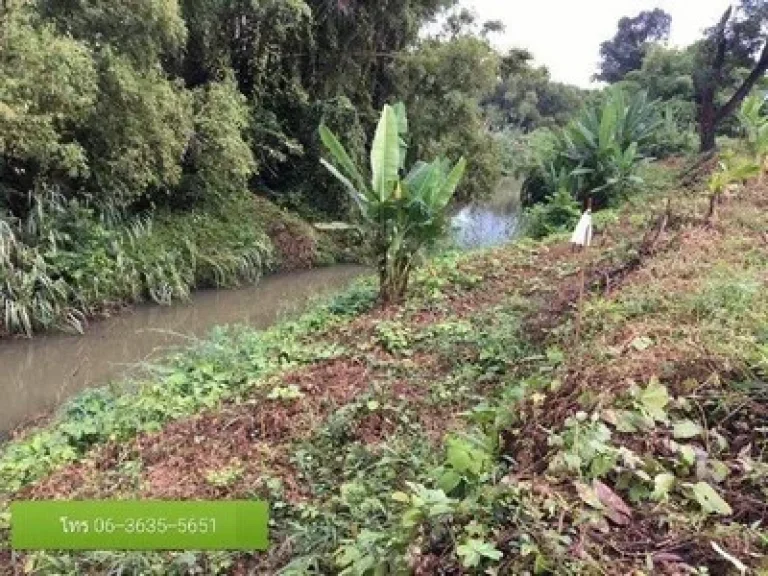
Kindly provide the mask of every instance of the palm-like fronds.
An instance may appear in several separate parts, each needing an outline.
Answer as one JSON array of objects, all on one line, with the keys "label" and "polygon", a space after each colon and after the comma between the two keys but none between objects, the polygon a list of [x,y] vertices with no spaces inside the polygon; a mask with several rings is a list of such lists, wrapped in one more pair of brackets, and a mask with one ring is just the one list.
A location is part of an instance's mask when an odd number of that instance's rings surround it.
[{"label": "palm-like fronds", "polygon": [[768,114],[766,114],[766,95],[762,93],[754,93],[744,101],[737,115],[749,149],[758,165],[761,178],[765,170],[768,159]]},{"label": "palm-like fronds", "polygon": [[546,172],[558,174],[556,191],[563,185],[561,174],[565,171],[570,179],[568,187],[578,198],[592,197],[598,205],[605,203],[610,196],[640,181],[635,175],[635,170],[643,156],[641,151],[652,139],[661,122],[656,102],[650,102],[644,91],[628,97],[620,88],[611,91],[606,101],[601,105],[588,108],[561,132],[556,148],[557,154],[555,162]]},{"label": "palm-like fronds", "polygon": [[379,262],[383,300],[403,298],[413,260],[424,247],[438,238],[447,228],[446,210],[466,170],[466,162],[463,158],[453,166],[445,159],[437,159],[431,163],[417,162],[405,177],[401,177],[406,162],[408,121],[403,104],[384,107],[376,131],[370,153],[370,179],[365,178],[334,134],[325,126],[320,127],[320,138],[335,162],[322,160],[323,164],[336,179],[340,181],[358,207],[361,215],[374,239],[374,247]]}]

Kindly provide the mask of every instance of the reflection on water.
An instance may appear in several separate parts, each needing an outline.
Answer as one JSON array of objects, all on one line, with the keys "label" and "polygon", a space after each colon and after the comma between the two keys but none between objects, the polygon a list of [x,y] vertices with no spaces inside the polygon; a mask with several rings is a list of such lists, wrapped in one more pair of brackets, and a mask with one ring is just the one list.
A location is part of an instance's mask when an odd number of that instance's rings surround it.
[{"label": "reflection on water", "polygon": [[457,245],[462,248],[478,248],[496,246],[507,242],[515,238],[520,233],[520,183],[510,178],[504,180],[489,201],[483,203],[466,206],[452,218],[453,238]]},{"label": "reflection on water", "polygon": [[519,230],[519,217],[517,212],[509,214],[499,213],[487,207],[481,206],[468,206],[463,209],[453,218],[454,238],[457,244],[462,248],[475,248],[488,247],[502,244],[514,238]]},{"label": "reflection on water", "polygon": [[3,400],[0,404],[0,436],[20,424],[61,404],[78,391],[88,387],[104,385],[142,362],[156,360],[173,347],[184,346],[197,337],[203,336],[217,325],[244,324],[264,329],[282,317],[300,311],[313,296],[341,289],[367,269],[359,266],[336,266],[329,268],[275,275],[264,279],[257,285],[233,290],[204,291],[194,294],[191,301],[168,307],[152,305],[141,306],[129,313],[103,321],[94,322],[83,335],[49,334],[26,340],[6,340],[0,342],[0,390]]}]

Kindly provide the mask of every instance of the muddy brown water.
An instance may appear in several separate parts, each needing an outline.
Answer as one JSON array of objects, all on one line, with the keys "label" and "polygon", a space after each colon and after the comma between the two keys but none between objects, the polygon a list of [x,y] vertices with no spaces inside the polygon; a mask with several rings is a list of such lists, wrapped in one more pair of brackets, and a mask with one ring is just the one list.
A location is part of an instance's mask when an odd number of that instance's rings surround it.
[{"label": "muddy brown water", "polygon": [[188,346],[193,339],[203,336],[217,325],[242,324],[262,329],[302,311],[313,297],[338,291],[368,271],[365,267],[350,265],[273,275],[265,278],[258,284],[237,289],[196,292],[189,301],[169,307],[151,305],[139,306],[126,314],[91,323],[84,335],[48,334],[29,340],[6,340],[0,342],[0,442],[17,426],[49,412],[83,389],[99,386],[128,375],[142,363],[154,361],[169,353],[169,349]]}]

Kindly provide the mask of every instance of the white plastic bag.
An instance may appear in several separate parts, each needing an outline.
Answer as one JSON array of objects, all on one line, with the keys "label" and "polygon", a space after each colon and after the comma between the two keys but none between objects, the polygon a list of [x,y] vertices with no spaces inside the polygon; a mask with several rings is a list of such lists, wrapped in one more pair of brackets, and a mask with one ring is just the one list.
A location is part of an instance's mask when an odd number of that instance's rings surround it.
[{"label": "white plastic bag", "polygon": [[589,208],[581,217],[571,238],[571,243],[582,247],[591,245],[593,233],[592,216],[591,211]]}]

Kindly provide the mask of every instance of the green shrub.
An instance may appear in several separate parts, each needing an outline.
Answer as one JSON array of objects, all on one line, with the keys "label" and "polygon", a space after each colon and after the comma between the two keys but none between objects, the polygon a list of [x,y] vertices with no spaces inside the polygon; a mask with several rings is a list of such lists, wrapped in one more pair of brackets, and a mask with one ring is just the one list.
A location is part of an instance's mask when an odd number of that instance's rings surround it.
[{"label": "green shrub", "polygon": [[760,176],[762,180],[768,158],[768,113],[766,113],[766,95],[762,93],[755,93],[745,100],[737,116],[746,141],[746,146],[749,152],[755,159],[756,164],[760,167]]},{"label": "green shrub", "polygon": [[673,103],[667,103],[661,115],[661,123],[644,151],[650,156],[659,159],[663,159],[671,156],[695,152],[698,142],[693,117],[685,110]]},{"label": "green shrub", "polygon": [[173,203],[186,206],[197,201],[225,202],[233,195],[241,194],[248,189],[249,180],[257,169],[254,157],[244,135],[252,123],[245,97],[238,90],[233,78],[229,76],[222,82],[212,83],[197,90],[194,95],[195,105],[195,135],[186,153],[185,172],[181,185],[181,193],[173,195]]},{"label": "green shrub", "polygon": [[35,196],[27,218],[22,220],[0,215],[0,326],[3,331],[30,335],[37,330],[59,327],[82,331],[84,318],[113,302],[136,302],[148,299],[167,304],[174,300],[186,298],[193,287],[234,285],[243,280],[253,281],[272,265],[272,244],[257,222],[255,205],[247,195],[230,201],[226,208],[190,211],[183,213],[157,212],[144,217],[112,222],[75,200],[67,201],[55,194]]},{"label": "green shrub", "polygon": [[525,211],[524,217],[526,234],[534,238],[539,239],[554,234],[566,232],[572,230],[580,218],[581,212],[580,207],[567,188],[561,187],[556,194],[543,203],[537,204]]}]

